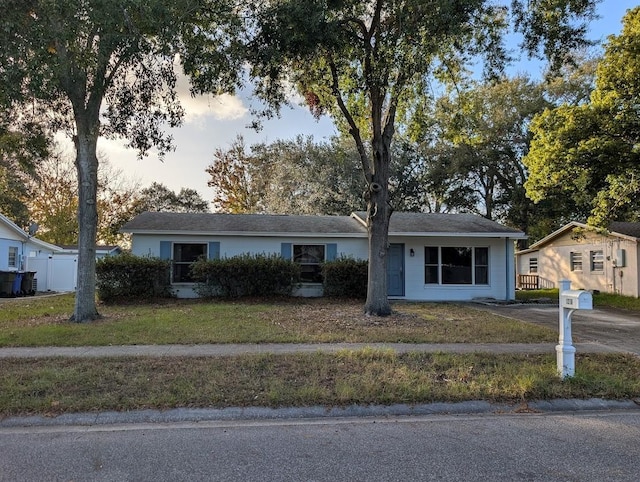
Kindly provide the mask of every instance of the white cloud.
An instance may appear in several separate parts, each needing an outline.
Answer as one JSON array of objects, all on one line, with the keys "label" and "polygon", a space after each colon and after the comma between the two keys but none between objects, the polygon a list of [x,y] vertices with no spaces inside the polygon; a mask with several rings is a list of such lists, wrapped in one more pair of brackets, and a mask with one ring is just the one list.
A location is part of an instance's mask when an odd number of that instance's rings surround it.
[{"label": "white cloud", "polygon": [[191,124],[203,125],[206,118],[210,116],[217,120],[235,120],[243,118],[249,111],[240,97],[229,94],[223,94],[215,96],[211,95],[204,95],[192,96],[189,89],[189,83],[185,76],[181,75],[178,80],[176,88],[180,102],[185,110],[185,123]]}]

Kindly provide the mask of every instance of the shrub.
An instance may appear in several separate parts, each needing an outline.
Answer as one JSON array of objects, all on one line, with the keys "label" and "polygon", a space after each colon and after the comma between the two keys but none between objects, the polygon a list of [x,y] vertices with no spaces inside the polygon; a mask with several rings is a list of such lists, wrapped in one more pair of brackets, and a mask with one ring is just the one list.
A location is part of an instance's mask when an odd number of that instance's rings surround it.
[{"label": "shrub", "polygon": [[97,261],[96,266],[97,287],[98,297],[105,302],[112,302],[120,300],[145,299],[172,297],[170,282],[170,261],[157,258],[141,257],[127,253],[123,253],[116,256],[108,256]]},{"label": "shrub", "polygon": [[244,254],[235,257],[212,260],[201,259],[191,265],[191,274],[198,283],[195,290],[201,297],[208,297],[219,296],[229,298],[257,296],[290,295],[294,287],[300,282],[300,265],[276,255],[257,254],[259,255]]},{"label": "shrub", "polygon": [[324,295],[332,297],[357,298],[366,298],[368,275],[368,260],[358,260],[348,257],[341,257],[334,261],[325,262],[322,269],[324,282],[323,280]]}]

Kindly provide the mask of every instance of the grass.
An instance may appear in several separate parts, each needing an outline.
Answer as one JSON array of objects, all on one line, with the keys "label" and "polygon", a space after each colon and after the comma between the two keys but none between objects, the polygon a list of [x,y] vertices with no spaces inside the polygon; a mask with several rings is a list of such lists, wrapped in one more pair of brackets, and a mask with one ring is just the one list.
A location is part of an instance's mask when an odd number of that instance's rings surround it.
[{"label": "grass", "polygon": [[[443,401],[482,400],[511,402],[558,398],[593,398],[626,399],[640,397],[640,358],[627,355],[577,355],[575,378],[561,382],[556,375],[555,355],[522,355],[398,353],[367,349],[329,354],[248,355],[228,357],[136,357],[85,359],[52,358],[30,359],[0,359],[0,415],[55,414],[71,412],[202,407],[291,406],[416,403]],[[103,319],[87,324],[75,324],[66,320],[73,309],[72,295],[4,301],[0,302],[0,346],[64,346],[126,344],[204,343],[441,342],[556,342],[557,333],[553,330],[492,315],[469,304],[425,303],[394,303],[394,315],[380,319],[364,317],[361,302],[320,299],[225,302],[174,300],[148,304],[100,306]]]},{"label": "grass", "polygon": [[361,301],[340,301],[325,299],[309,299],[231,302],[227,301],[170,300],[159,303],[128,305],[101,305],[99,309],[104,318],[88,324],[77,324],[66,321],[73,309],[73,295],[4,301],[0,306],[0,347],[33,346],[94,346],[148,344],[259,343],[399,342],[412,343],[532,343],[553,342],[558,338],[554,330],[496,316],[468,305],[440,303],[395,303],[393,316],[378,319],[365,317]]},{"label": "grass", "polygon": [[112,410],[163,409],[178,407],[244,407],[248,406],[295,407],[319,405],[334,406],[405,403],[410,404],[446,401],[481,400],[509,402],[557,398],[584,398],[627,399],[640,396],[640,359],[629,355],[578,355],[576,361],[576,376],[563,382],[555,375],[555,355],[424,354],[420,353],[401,354],[368,349],[357,351],[344,351],[336,354],[252,355],[218,358],[139,358],[70,359],[60,358],[38,359],[0,359],[0,416]]},{"label": "grass", "polygon": [[[607,293],[598,293],[593,295],[593,303],[595,308],[602,307],[614,308],[640,312],[640,298],[619,295]],[[559,297],[559,289],[542,289],[540,290],[522,290],[516,291],[516,299],[524,301],[543,298],[547,298],[557,302]]]}]

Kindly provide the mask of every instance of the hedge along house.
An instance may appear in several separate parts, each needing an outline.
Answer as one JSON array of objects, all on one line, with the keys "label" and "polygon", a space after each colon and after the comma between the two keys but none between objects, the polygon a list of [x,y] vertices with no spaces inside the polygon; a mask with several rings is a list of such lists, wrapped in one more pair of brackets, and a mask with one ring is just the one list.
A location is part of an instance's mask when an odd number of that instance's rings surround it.
[{"label": "hedge along house", "polygon": [[[368,259],[368,244],[365,212],[360,212],[347,216],[174,213],[144,212],[126,224],[121,231],[132,234],[132,251],[133,255],[159,257],[172,260],[172,287],[177,297],[195,297],[194,284],[189,274],[189,265],[203,255],[208,258],[231,257],[244,254],[269,254],[280,255],[301,265],[302,283],[294,295],[305,296],[322,296],[321,263],[343,257]],[[515,292],[514,240],[526,238],[523,233],[478,216],[467,214],[396,213],[392,214],[389,233],[388,270],[388,294],[391,299],[441,301],[468,300],[477,298],[514,299]]]},{"label": "hedge along house", "polygon": [[612,222],[607,232],[599,232],[583,223],[571,222],[531,245],[529,249],[516,252],[517,284],[519,289],[558,288],[558,281],[562,279],[571,280],[573,289],[595,290],[635,297],[640,296],[640,223],[624,222]]}]

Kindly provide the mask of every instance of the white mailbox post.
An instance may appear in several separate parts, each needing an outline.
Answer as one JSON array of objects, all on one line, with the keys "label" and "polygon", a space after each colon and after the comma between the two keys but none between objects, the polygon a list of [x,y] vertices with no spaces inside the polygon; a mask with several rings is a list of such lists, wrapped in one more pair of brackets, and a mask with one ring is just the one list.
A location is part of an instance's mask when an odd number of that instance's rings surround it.
[{"label": "white mailbox post", "polygon": [[570,286],[571,282],[566,280],[559,281],[560,288],[559,303],[559,343],[556,347],[557,357],[557,371],[560,378],[573,377],[575,374],[575,348],[572,344],[571,317],[575,310],[589,310],[593,309],[592,296],[590,292],[577,290],[570,290]]}]

